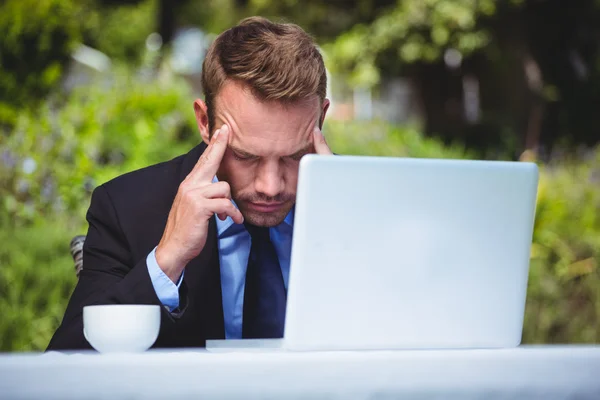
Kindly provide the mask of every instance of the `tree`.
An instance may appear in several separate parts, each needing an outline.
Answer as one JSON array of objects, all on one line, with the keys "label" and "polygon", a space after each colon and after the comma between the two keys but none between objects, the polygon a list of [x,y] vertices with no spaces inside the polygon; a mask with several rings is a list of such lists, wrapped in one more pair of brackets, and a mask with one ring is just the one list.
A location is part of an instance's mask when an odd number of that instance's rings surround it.
[{"label": "tree", "polygon": [[155,28],[149,15],[153,16],[155,0],[136,1],[134,5],[107,8],[99,7],[96,0],[7,0],[0,3],[0,126],[13,126],[19,109],[35,109],[52,91],[61,81],[75,48],[83,43],[99,49],[112,57],[129,62],[138,61],[144,49],[144,42],[149,33]]},{"label": "tree", "polygon": [[[547,155],[555,145],[597,144],[600,136],[594,127],[600,99],[600,4],[593,0],[578,0],[567,2],[556,0],[422,0],[399,0],[394,7],[381,12],[371,23],[359,23],[343,34],[326,47],[330,60],[329,66],[345,76],[351,85],[371,87],[378,84],[383,76],[404,75],[415,82],[424,106],[426,132],[451,140],[458,138],[482,149],[505,145],[512,140],[511,150],[515,155],[525,149],[547,149]],[[482,116],[476,124],[466,121],[461,109],[447,105],[463,101],[462,79],[468,75],[476,77],[480,83]],[[464,58],[460,68],[452,69],[443,59],[449,49]]]},{"label": "tree", "polygon": [[86,20],[86,2],[71,0],[7,0],[0,5],[0,76],[0,124],[12,123],[16,117],[16,109],[37,104],[57,83],[74,47],[82,38],[84,27],[79,21]]}]

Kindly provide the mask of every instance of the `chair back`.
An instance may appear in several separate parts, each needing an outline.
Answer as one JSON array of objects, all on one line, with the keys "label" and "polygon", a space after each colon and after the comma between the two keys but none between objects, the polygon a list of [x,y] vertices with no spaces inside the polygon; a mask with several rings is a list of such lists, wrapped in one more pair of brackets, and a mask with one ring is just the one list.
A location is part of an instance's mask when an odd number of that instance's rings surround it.
[{"label": "chair back", "polygon": [[87,236],[82,235],[78,235],[73,238],[70,243],[70,251],[74,261],[75,265],[74,264],[76,275],[78,278],[83,267],[83,247],[86,237]]}]

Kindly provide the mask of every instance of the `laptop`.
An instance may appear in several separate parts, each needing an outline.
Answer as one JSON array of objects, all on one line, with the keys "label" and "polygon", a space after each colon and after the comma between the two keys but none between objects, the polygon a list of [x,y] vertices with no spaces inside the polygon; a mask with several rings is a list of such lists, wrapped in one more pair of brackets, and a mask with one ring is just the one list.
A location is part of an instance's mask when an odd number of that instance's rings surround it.
[{"label": "laptop", "polygon": [[505,348],[518,346],[521,341],[538,182],[538,169],[534,163],[516,162],[426,159],[359,156],[327,156],[307,155],[301,160],[297,196],[285,325],[284,339],[222,340],[207,340],[207,349],[212,351],[266,349],[297,351],[338,350]]}]

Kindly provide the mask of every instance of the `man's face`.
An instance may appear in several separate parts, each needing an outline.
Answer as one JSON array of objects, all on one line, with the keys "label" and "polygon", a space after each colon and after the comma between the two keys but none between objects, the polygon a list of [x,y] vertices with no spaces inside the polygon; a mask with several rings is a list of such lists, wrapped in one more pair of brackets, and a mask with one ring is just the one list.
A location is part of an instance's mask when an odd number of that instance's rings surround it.
[{"label": "man's face", "polygon": [[228,147],[217,174],[218,179],[229,183],[233,199],[247,222],[259,226],[274,226],[280,224],[295,204],[299,164],[301,157],[314,151],[313,142],[313,129],[320,126],[320,119],[327,110],[328,100],[321,106],[318,97],[288,105],[275,102],[262,102],[256,99],[248,88],[236,82],[227,82],[215,99],[215,130],[227,123],[230,130]]}]

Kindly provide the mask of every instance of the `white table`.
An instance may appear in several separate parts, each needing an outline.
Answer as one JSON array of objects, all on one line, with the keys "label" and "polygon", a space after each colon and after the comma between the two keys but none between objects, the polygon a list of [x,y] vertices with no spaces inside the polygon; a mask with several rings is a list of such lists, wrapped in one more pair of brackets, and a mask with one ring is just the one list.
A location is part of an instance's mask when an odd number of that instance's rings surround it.
[{"label": "white table", "polygon": [[0,399],[183,399],[214,398],[344,398],[491,399],[600,399],[600,346],[540,346],[497,350],[397,351],[296,353],[274,351],[214,353],[205,350],[153,351],[135,355],[65,354],[5,354],[0,356]]}]

